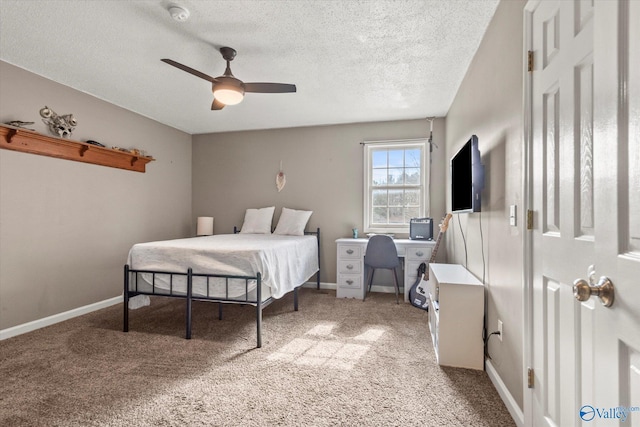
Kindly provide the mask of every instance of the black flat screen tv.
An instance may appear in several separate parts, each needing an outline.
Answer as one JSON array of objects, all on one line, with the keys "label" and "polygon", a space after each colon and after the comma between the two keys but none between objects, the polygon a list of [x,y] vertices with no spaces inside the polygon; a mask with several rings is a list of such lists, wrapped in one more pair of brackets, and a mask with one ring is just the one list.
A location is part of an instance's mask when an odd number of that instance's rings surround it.
[{"label": "black flat screen tv", "polygon": [[484,186],[484,168],[481,162],[480,152],[478,148],[478,139],[476,135],[473,135],[452,158],[450,162],[451,178],[451,207],[452,213],[460,213],[481,212],[481,193]]}]

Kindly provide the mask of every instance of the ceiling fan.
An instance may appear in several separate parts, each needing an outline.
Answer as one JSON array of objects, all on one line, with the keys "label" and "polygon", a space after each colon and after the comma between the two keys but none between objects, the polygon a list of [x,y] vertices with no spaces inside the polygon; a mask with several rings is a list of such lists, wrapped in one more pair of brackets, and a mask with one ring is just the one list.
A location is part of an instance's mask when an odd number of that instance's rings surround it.
[{"label": "ceiling fan", "polygon": [[235,49],[228,47],[221,47],[220,51],[227,64],[226,69],[223,75],[215,78],[170,59],[161,59],[166,63],[210,82],[213,84],[212,89],[214,95],[214,99],[211,108],[213,110],[220,110],[227,105],[234,105],[240,103],[243,99],[245,93],[285,93],[296,92],[296,86],[293,84],[271,83],[246,83],[234,77],[230,69],[230,63],[235,57],[237,53]]}]

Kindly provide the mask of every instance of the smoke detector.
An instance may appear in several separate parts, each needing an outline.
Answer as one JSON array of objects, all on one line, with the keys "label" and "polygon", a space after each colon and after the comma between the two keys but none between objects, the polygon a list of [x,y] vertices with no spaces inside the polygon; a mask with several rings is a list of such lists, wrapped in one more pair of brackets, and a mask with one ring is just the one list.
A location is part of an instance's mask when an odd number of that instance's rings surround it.
[{"label": "smoke detector", "polygon": [[182,22],[183,22],[189,19],[190,13],[187,9],[181,6],[175,5],[173,5],[169,7],[169,12],[172,18],[177,21]]}]

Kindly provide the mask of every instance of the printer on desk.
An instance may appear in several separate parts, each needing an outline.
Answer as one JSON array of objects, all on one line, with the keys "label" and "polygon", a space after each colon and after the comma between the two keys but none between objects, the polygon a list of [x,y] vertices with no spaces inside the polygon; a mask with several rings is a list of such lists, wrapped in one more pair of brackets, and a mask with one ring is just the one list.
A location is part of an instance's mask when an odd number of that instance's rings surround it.
[{"label": "printer on desk", "polygon": [[410,239],[415,240],[433,240],[433,222],[432,218],[410,218]]}]

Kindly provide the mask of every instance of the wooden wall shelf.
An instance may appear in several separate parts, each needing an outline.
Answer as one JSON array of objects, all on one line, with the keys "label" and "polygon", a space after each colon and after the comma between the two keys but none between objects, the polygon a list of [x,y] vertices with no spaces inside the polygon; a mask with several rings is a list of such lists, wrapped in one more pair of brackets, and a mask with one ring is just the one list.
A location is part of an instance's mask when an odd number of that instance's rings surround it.
[{"label": "wooden wall shelf", "polygon": [[155,159],[117,150],[76,141],[49,136],[25,129],[0,124],[0,148],[59,158],[117,168],[140,172],[144,173],[146,164]]}]

